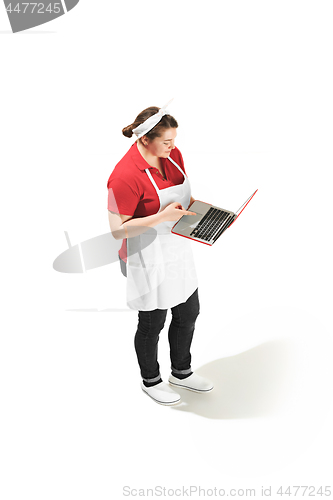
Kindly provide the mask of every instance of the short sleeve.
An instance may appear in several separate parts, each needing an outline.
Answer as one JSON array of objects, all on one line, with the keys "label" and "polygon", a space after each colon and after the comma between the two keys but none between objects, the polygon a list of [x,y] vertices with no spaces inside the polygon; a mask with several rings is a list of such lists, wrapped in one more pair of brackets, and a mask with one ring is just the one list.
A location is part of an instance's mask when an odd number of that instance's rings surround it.
[{"label": "short sleeve", "polygon": [[140,200],[139,194],[134,191],[126,182],[118,178],[110,179],[108,185],[108,210],[112,212],[118,213],[124,215],[128,215],[133,216]]}]

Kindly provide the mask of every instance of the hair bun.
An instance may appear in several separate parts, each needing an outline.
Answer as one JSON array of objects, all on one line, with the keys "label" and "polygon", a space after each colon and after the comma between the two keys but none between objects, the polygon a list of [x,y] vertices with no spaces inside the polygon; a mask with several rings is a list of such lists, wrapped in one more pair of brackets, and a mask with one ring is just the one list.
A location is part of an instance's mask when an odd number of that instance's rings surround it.
[{"label": "hair bun", "polygon": [[130,138],[133,134],[132,129],[133,124],[130,125],[122,129],[122,131],[123,135]]}]

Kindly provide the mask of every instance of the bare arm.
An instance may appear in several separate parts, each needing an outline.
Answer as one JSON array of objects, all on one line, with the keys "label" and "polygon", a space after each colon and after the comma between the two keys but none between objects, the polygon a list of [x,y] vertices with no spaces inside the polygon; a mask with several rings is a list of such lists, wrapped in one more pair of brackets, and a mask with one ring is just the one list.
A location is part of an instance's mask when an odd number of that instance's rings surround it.
[{"label": "bare arm", "polygon": [[156,214],[150,216],[132,219],[132,216],[119,214],[108,211],[109,221],[111,232],[115,239],[121,239],[133,237],[146,231],[149,227],[153,227],[162,222],[167,221],[177,221],[184,215],[194,215],[194,212],[188,211],[178,202],[173,202],[161,211]]},{"label": "bare arm", "polygon": [[108,215],[110,227],[113,237],[118,240],[136,236],[147,230],[148,227],[152,227],[158,224],[161,220],[161,213],[153,214],[155,215],[145,217],[132,219],[132,216],[125,215],[112,212],[108,211]]}]

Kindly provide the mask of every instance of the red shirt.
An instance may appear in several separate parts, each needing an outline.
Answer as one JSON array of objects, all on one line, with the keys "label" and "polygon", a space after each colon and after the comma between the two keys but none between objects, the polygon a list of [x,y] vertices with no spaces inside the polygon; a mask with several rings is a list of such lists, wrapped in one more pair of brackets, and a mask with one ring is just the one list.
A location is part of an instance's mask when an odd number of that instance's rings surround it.
[{"label": "red shirt", "polygon": [[[144,169],[148,168],[159,190],[183,183],[184,177],[175,165],[166,158],[161,158],[162,165],[166,176],[165,181],[157,169],[148,164],[139,151],[135,142],[124,156],[115,167],[109,178],[107,185],[108,189],[108,210],[117,213],[135,218],[148,216],[157,213],[160,207],[159,198],[155,188]],[[179,166],[185,173],[184,162],[180,151],[176,147],[171,151],[170,156]],[[123,240],[123,244],[119,252],[120,257],[126,261],[126,240]]]},{"label": "red shirt", "polygon": [[[109,178],[107,186],[109,190],[108,203],[108,210],[125,215],[129,215],[135,218],[148,216],[157,213],[160,207],[159,200],[156,190],[145,171],[148,167],[159,189],[162,189],[183,183],[184,177],[174,164],[166,158],[161,158],[162,165],[164,169],[166,179],[165,181],[156,168],[150,166],[142,156],[139,151],[135,142],[125,155],[115,167]],[[175,147],[171,152],[170,156],[179,166],[185,173],[183,158],[178,148]]]}]

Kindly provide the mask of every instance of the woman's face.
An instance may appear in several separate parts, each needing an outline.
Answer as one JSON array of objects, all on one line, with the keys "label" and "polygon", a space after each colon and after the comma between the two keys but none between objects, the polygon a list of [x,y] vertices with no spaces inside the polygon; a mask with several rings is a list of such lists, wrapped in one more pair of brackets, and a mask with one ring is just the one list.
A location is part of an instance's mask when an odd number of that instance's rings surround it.
[{"label": "woman's face", "polygon": [[144,143],[147,142],[146,149],[153,155],[158,157],[167,158],[172,150],[175,146],[174,142],[177,135],[177,128],[168,128],[163,131],[160,137],[156,137],[155,139],[151,140],[144,138]]}]

